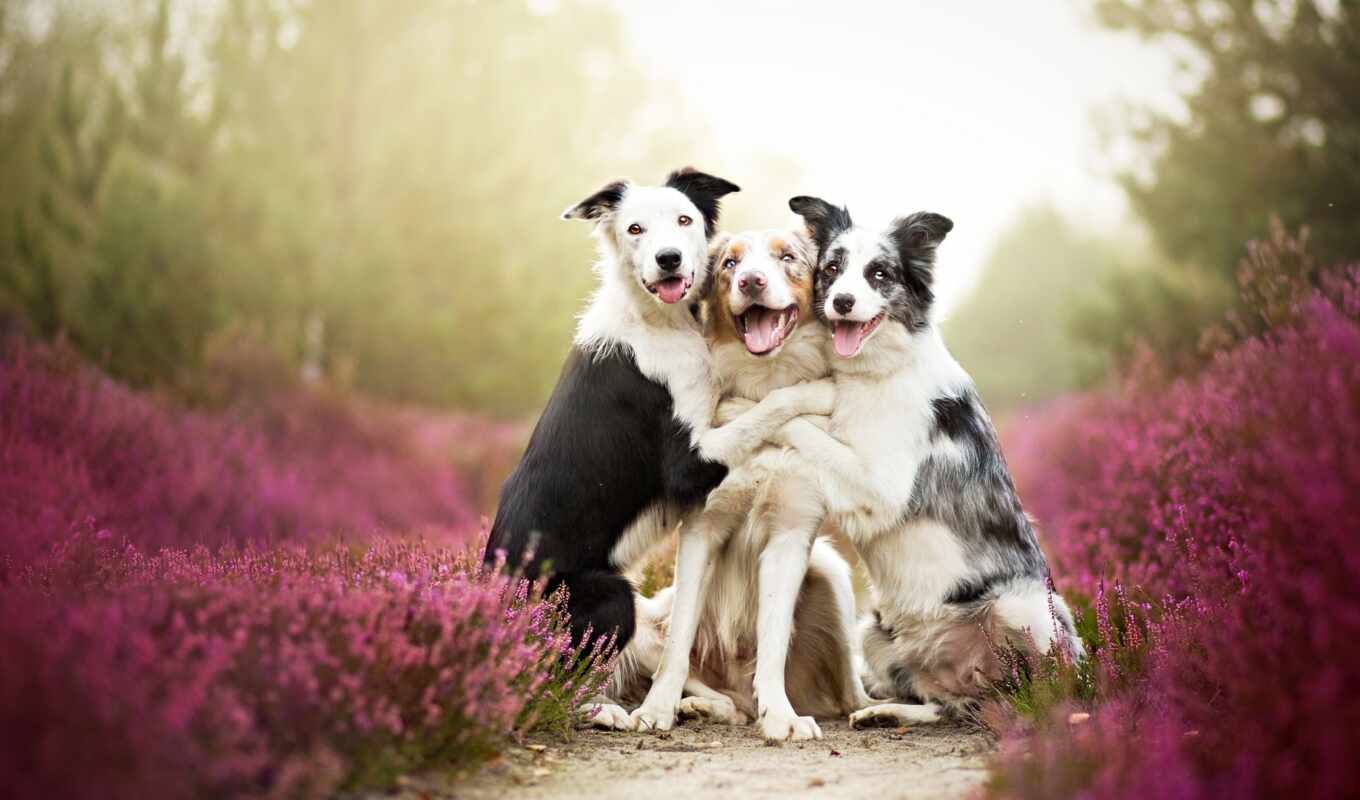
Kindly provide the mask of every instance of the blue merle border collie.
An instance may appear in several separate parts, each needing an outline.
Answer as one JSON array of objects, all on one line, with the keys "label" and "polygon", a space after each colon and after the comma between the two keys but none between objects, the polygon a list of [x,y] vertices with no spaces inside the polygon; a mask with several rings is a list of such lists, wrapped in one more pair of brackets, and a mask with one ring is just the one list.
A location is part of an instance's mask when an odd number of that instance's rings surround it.
[{"label": "blue merle border collie", "polygon": [[614,634],[621,649],[635,631],[634,592],[622,571],[688,515],[701,511],[706,495],[726,477],[728,467],[746,460],[781,425],[801,413],[828,413],[832,396],[830,384],[774,391],[733,422],[716,429],[711,426],[718,398],[710,355],[695,309],[711,277],[707,245],[716,232],[721,198],[739,188],[727,180],[686,168],[672,173],[660,187],[614,181],[565,211],[562,217],[592,221],[601,256],[596,267],[600,285],[580,319],[572,350],[519,463],[504,485],[484,556],[489,564],[503,556],[507,564],[532,576],[547,574],[550,588],[566,586],[574,642]]},{"label": "blue merle border collie", "polygon": [[1023,510],[990,419],[969,376],[951,356],[931,318],[936,250],[954,224],[938,213],[915,213],[880,229],[854,225],[847,210],[817,198],[796,197],[789,206],[803,218],[816,243],[815,311],[831,330],[832,370],[837,392],[829,430],[799,419],[782,428],[777,438],[799,450],[823,481],[832,523],[845,532],[864,560],[872,584],[873,610],[861,623],[864,681],[870,695],[904,701],[871,706],[850,716],[855,726],[935,721],[943,709],[965,710],[1001,675],[999,647],[1063,648],[1073,659],[1083,656],[1068,607],[1050,588],[1049,569],[1030,521]]}]

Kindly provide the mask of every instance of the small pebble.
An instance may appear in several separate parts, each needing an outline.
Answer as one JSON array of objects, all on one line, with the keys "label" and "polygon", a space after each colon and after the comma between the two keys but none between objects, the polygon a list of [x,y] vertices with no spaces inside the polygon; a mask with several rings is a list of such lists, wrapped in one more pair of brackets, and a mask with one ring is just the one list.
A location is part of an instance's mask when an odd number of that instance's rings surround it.
[{"label": "small pebble", "polygon": [[1069,725],[1078,725],[1086,723],[1090,718],[1090,714],[1085,712],[1074,712],[1069,715],[1068,720]]}]

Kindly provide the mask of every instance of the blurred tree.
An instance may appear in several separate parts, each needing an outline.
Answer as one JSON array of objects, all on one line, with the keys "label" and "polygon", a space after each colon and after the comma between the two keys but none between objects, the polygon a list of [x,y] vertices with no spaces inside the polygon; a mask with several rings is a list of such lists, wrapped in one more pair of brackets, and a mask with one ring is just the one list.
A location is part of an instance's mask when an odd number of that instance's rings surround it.
[{"label": "blurred tree", "polygon": [[1303,223],[1312,227],[1314,250],[1323,260],[1360,257],[1360,94],[1360,4],[1347,0],[1096,0],[1095,7],[1104,25],[1174,46],[1188,55],[1181,65],[1196,87],[1184,96],[1184,114],[1153,114],[1134,131],[1149,157],[1147,169],[1128,173],[1122,178],[1135,210],[1148,222],[1160,246],[1174,261],[1231,279],[1250,239],[1264,238],[1269,232],[1268,219],[1277,214],[1290,230]]},{"label": "blurred tree", "polygon": [[985,402],[996,411],[1039,402],[1072,389],[1104,367],[1100,353],[1074,336],[1069,323],[1073,307],[1095,293],[1103,278],[1114,272],[1119,249],[1112,243],[1079,234],[1050,205],[1039,205],[1023,210],[1007,230],[1002,233],[984,263],[975,289],[943,323],[950,349],[976,379]]},{"label": "blurred tree", "polygon": [[[242,350],[257,347],[293,370],[396,400],[522,412],[536,408],[554,382],[583,298],[592,286],[592,246],[584,227],[556,220],[563,207],[619,175],[650,181],[694,158],[693,147],[706,133],[672,92],[629,63],[622,24],[611,6],[595,3],[544,4],[487,0],[326,0],[143,0],[119,6],[83,0],[7,0],[0,8],[0,213],[0,302],[20,310],[43,335],[63,333],[116,374],[140,383],[171,383],[197,397],[205,386],[237,385],[204,377],[223,363],[262,364]],[[780,207],[792,181],[759,181],[779,165],[744,164],[740,183],[770,186],[769,207]],[[277,380],[278,370],[259,369],[262,380]]]}]

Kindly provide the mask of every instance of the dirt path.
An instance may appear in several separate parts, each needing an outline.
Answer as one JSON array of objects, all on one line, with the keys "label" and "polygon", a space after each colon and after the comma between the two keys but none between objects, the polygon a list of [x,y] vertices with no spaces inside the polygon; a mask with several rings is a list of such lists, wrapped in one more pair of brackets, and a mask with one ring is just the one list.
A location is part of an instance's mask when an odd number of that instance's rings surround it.
[{"label": "dirt path", "polygon": [[673,732],[660,735],[582,731],[569,744],[547,739],[508,749],[502,757],[473,776],[454,783],[414,780],[405,783],[403,798],[467,798],[471,800],[520,800],[557,798],[653,800],[720,794],[726,797],[788,797],[791,792],[819,798],[952,798],[968,794],[986,779],[985,762],[995,746],[992,737],[976,728],[949,724],[893,730],[851,731],[844,722],[823,722],[824,740],[765,747],[755,729],[689,722]]}]

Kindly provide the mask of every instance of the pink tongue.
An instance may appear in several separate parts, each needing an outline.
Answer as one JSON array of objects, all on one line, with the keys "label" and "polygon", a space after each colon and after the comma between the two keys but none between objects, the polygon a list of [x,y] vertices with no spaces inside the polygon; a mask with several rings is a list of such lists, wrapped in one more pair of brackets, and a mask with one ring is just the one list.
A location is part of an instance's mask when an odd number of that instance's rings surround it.
[{"label": "pink tongue", "polygon": [[757,307],[753,308],[744,315],[745,325],[744,341],[748,351],[754,354],[760,354],[772,350],[780,341],[778,337],[783,332],[777,328],[778,312],[771,309]]},{"label": "pink tongue", "polygon": [[864,324],[857,322],[835,322],[833,334],[834,346],[838,354],[843,357],[851,357],[856,355],[862,343]]},{"label": "pink tongue", "polygon": [[679,301],[684,294],[685,290],[684,279],[676,277],[664,280],[656,284],[657,293],[661,300],[669,305]]}]

